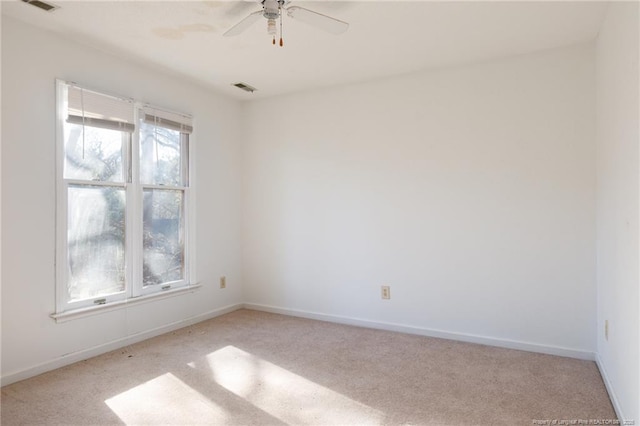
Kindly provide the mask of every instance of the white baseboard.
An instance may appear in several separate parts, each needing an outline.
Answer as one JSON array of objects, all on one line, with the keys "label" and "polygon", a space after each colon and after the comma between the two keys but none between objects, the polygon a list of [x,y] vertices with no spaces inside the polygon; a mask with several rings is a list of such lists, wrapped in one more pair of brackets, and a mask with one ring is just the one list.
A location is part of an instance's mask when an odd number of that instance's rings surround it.
[{"label": "white baseboard", "polygon": [[290,309],[259,304],[245,303],[244,308],[305,318],[362,327],[385,330],[466,342],[519,350],[593,361],[596,355],[592,352],[560,347],[490,337],[470,334],[450,332],[391,323],[381,322],[300,310]]},{"label": "white baseboard", "polygon": [[620,404],[608,375],[603,363],[599,355],[600,354],[596,354],[596,362],[604,383],[617,416],[620,421],[620,424],[625,424],[623,420],[627,420],[622,411]]},{"label": "white baseboard", "polygon": [[460,333],[456,333],[391,323],[359,319],[355,318],[249,303],[226,306],[200,315],[122,338],[97,346],[69,354],[24,370],[3,375],[0,379],[0,384],[4,386],[19,381],[96,356],[154,337],[243,308],[355,326],[392,331],[480,344],[587,360],[596,360],[604,379],[618,416],[622,418],[619,406],[603,368],[594,353],[559,347]]},{"label": "white baseboard", "polygon": [[154,337],[210,319],[242,308],[243,304],[234,304],[207,312],[193,317],[132,335],[90,348],[69,354],[63,356],[54,360],[43,363],[27,369],[5,375],[0,378],[0,382],[2,386],[7,385],[59,368],[81,361]]}]

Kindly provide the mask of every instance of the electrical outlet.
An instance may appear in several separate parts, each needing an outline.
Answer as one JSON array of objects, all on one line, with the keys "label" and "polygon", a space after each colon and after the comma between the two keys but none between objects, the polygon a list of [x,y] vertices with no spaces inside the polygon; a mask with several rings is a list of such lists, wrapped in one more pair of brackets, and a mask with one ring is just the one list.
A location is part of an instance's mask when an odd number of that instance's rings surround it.
[{"label": "electrical outlet", "polygon": [[605,340],[609,341],[608,340],[609,328],[608,320],[605,320],[604,327],[604,332]]},{"label": "electrical outlet", "polygon": [[382,299],[390,299],[390,286],[382,286],[381,289],[381,295]]},{"label": "electrical outlet", "polygon": [[225,276],[221,276],[220,279],[220,287],[221,289],[225,289],[226,287],[226,278]]}]

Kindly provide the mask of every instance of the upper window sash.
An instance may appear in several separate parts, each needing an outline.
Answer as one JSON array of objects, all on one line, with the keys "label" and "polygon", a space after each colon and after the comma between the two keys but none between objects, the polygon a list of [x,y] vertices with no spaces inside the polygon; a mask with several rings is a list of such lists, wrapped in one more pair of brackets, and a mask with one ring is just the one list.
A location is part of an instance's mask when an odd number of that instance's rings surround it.
[{"label": "upper window sash", "polygon": [[60,104],[63,132],[61,136],[63,140],[62,153],[64,158],[62,178],[109,182],[130,182],[131,176],[130,164],[131,136],[135,129],[135,109],[133,100],[97,92],[69,83],[59,81],[62,106]]},{"label": "upper window sash", "polygon": [[139,165],[139,176],[140,184],[144,186],[167,186],[177,188],[189,186],[189,134],[179,130],[176,125],[172,128],[165,126],[166,122],[161,122],[147,114],[140,119],[139,136],[139,154],[140,158]]}]

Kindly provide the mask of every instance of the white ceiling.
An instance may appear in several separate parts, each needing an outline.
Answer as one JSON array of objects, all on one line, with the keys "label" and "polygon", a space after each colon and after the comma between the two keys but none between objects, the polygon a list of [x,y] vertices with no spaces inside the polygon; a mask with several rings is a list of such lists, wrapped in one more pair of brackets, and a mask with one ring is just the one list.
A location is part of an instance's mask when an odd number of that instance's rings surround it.
[{"label": "white ceiling", "polygon": [[[266,20],[262,19],[247,31],[237,37],[222,37],[224,32],[250,13],[261,8],[258,1],[52,1],[61,8],[48,13],[17,0],[3,0],[2,14],[57,32],[109,52],[175,73],[240,99],[258,98],[314,88],[369,80],[426,69],[481,61],[593,40],[597,35],[606,10],[606,2],[536,2],[330,1],[292,0],[294,4],[349,22],[349,31],[338,36],[322,32],[299,21],[284,18],[284,48],[273,46],[266,32]],[[230,85],[243,82],[258,88],[252,95]]]}]

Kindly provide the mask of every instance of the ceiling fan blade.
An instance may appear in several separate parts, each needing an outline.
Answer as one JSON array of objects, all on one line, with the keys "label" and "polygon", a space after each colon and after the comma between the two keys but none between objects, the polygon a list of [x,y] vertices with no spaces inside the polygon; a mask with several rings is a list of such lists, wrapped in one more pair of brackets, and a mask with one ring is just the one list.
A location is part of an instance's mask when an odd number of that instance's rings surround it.
[{"label": "ceiling fan blade", "polygon": [[306,23],[317,28],[336,35],[344,33],[348,29],[349,24],[334,18],[297,6],[291,6],[286,9],[289,17]]},{"label": "ceiling fan blade", "polygon": [[223,36],[234,36],[238,35],[246,30],[258,20],[262,15],[263,11],[259,10],[250,14],[238,23],[224,33]]}]

